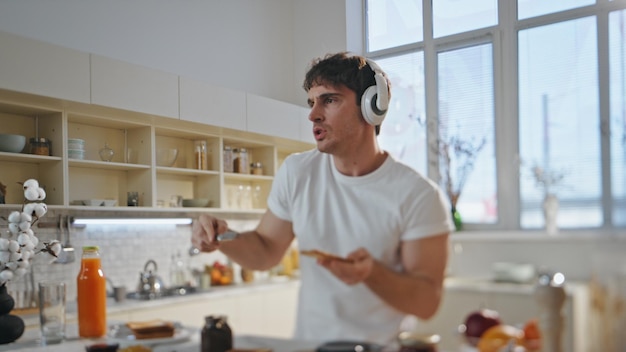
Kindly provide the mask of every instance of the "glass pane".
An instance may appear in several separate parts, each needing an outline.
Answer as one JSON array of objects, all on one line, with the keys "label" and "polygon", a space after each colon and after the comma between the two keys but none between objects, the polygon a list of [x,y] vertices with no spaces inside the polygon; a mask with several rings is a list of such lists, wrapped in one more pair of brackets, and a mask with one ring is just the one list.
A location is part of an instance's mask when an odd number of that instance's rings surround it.
[{"label": "glass pane", "polygon": [[422,0],[367,0],[366,4],[367,8],[367,51],[373,51],[380,50],[416,42],[423,41]]},{"label": "glass pane", "polygon": [[543,15],[585,6],[595,4],[595,0],[553,0],[549,1],[543,0],[518,0],[518,19],[523,19]]},{"label": "glass pane", "polygon": [[610,93],[611,165],[613,212],[613,223],[617,226],[626,226],[626,10],[610,13],[609,17],[610,63]]},{"label": "glass pane", "polygon": [[433,34],[435,38],[477,29],[492,26],[497,24],[497,0],[475,0],[469,1],[447,0],[437,0],[433,2]]},{"label": "glass pane", "polygon": [[423,52],[419,52],[376,61],[387,74],[391,83],[391,97],[389,109],[381,128],[378,138],[381,147],[395,157],[425,175],[427,170],[427,158],[425,116],[424,69]]},{"label": "glass pane", "polygon": [[[444,189],[449,190],[448,195],[461,191],[456,207],[465,223],[493,223],[497,221],[496,182],[494,139],[494,97],[492,44],[486,44],[438,54],[439,106],[439,141],[448,144],[447,148],[439,146],[440,170]],[[447,151],[451,161],[447,163],[444,156]],[[446,185],[446,180],[450,180],[451,188]]]},{"label": "glass pane", "polygon": [[[544,223],[541,205],[546,193],[555,193],[561,202],[557,221],[560,228],[593,227],[602,225],[603,214],[601,200],[601,158],[598,107],[597,54],[595,17],[574,20],[521,31],[519,37],[519,131],[521,166],[520,186],[521,200],[521,224],[524,229],[542,227]],[[545,187],[537,183],[531,169],[536,166],[544,171],[540,180],[547,179],[546,175],[563,176],[561,180]]]}]

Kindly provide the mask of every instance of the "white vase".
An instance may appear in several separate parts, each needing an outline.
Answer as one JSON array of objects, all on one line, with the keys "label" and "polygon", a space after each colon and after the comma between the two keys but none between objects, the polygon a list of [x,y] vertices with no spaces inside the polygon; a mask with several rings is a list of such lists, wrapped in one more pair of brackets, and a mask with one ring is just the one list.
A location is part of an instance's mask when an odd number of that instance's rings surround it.
[{"label": "white vase", "polygon": [[556,235],[559,230],[557,224],[557,219],[559,208],[559,200],[555,194],[548,193],[545,197],[543,203],[543,211],[545,223],[545,228],[548,235]]}]

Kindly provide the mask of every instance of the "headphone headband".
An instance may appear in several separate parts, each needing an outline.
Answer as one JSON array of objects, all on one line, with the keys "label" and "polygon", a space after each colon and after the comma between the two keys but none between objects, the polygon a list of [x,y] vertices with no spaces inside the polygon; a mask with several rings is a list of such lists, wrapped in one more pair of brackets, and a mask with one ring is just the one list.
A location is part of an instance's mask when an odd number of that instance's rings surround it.
[{"label": "headphone headband", "polygon": [[365,120],[370,124],[375,126],[381,124],[384,119],[388,109],[389,98],[388,89],[388,84],[381,68],[372,60],[365,58],[366,62],[374,73],[375,85],[368,87],[363,94],[361,101],[361,109]]}]

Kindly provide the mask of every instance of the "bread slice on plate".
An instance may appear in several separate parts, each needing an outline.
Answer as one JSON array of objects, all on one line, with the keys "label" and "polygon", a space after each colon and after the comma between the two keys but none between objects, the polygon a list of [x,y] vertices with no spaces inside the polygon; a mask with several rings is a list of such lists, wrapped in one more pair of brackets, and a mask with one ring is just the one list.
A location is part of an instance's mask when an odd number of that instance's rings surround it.
[{"label": "bread slice on plate", "polygon": [[154,319],[156,320],[145,321],[127,322],[126,325],[132,332],[136,339],[143,339],[164,338],[173,337],[175,332],[175,326],[172,322],[159,319]]}]

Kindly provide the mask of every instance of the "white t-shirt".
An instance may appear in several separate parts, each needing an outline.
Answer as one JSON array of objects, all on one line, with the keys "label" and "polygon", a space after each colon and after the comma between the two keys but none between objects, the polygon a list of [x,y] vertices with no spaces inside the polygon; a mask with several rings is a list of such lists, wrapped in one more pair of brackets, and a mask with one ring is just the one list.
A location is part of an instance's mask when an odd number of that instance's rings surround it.
[{"label": "white t-shirt", "polygon": [[[394,270],[401,271],[399,252],[400,242],[448,232],[454,229],[447,200],[437,185],[414,170],[390,157],[376,170],[366,175],[357,177],[345,176],[336,170],[331,155],[313,150],[289,156],[277,173],[268,200],[268,207],[278,218],[292,222],[299,249],[317,249],[344,256],[360,247],[366,248],[375,258]],[[295,338],[315,341],[354,340],[387,343],[396,336],[401,320],[406,316],[385,303],[363,284],[349,286],[339,280],[309,257],[300,257],[301,283]]]}]

